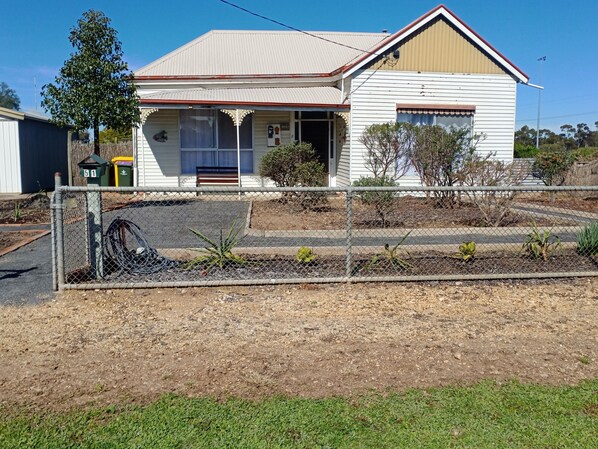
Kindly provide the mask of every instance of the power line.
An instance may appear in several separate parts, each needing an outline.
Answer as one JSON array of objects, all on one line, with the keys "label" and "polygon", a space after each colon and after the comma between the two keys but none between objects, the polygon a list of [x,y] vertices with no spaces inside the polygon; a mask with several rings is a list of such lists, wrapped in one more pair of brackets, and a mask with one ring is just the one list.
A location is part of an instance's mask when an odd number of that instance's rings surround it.
[{"label": "power line", "polygon": [[306,31],[300,29],[268,17],[252,11],[238,5],[227,0],[219,0],[219,1],[232,7],[247,13],[253,16],[260,18],[278,25],[288,29],[294,31],[304,34],[323,41],[344,47],[364,53],[368,55],[384,56],[378,53],[365,50],[346,44],[329,39]]},{"label": "power line", "polygon": [[[594,111],[591,111],[574,114],[570,114],[557,116],[541,117],[544,119],[549,119],[562,118],[580,116],[590,114],[598,113],[598,110]],[[516,120],[516,122],[520,122],[536,120],[535,118],[529,118],[527,119],[522,119]]]}]

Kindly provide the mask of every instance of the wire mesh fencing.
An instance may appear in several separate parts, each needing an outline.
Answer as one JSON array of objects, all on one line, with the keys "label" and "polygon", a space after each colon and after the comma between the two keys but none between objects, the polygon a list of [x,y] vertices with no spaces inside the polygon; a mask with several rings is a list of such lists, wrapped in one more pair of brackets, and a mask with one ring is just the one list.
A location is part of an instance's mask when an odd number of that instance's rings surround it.
[{"label": "wire mesh fencing", "polygon": [[598,274],[598,187],[426,188],[391,187],[385,188],[181,188],[137,188],[59,187],[54,199],[54,260],[57,286],[61,288],[115,288],[321,282],[517,278],[571,276],[592,276]]}]

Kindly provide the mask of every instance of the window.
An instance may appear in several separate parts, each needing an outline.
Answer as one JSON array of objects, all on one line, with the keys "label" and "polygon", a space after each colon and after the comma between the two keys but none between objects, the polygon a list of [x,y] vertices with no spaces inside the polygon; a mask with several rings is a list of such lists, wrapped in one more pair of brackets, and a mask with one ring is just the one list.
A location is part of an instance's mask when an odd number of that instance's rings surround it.
[{"label": "window", "polygon": [[[208,109],[180,110],[181,174],[196,174],[196,166],[217,167],[237,167],[237,152],[236,129],[231,118],[220,111]],[[241,173],[253,173],[253,130],[252,115],[246,115],[239,130],[240,145]]]},{"label": "window", "polygon": [[410,123],[417,126],[426,125],[438,125],[445,128],[456,127],[472,127],[472,115],[448,115],[426,114],[427,113],[420,114],[398,113],[397,117],[397,121]]}]

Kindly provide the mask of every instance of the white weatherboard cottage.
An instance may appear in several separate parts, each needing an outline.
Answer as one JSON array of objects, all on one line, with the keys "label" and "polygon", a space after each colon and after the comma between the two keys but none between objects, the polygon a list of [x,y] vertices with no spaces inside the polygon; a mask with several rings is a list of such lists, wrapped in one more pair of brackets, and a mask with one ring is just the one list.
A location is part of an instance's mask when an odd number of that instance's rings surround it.
[{"label": "white weatherboard cottage", "polygon": [[[259,186],[269,184],[257,174],[262,155],[276,146],[300,140],[312,143],[328,172],[330,186],[346,186],[368,173],[364,167],[365,150],[359,139],[364,129],[371,124],[397,120],[418,123],[448,125],[471,125],[476,134],[485,134],[485,139],[478,145],[478,152],[495,153],[498,159],[509,162],[512,158],[517,83],[529,83],[526,75],[444,6],[439,6],[394,34],[380,33],[319,32],[307,34],[285,31],[212,31],[138,70],[134,75],[141,99],[142,122],[135,137],[136,186],[195,186],[196,167],[233,167],[238,170],[242,186]],[[418,183],[414,177],[400,180],[402,184]]]}]

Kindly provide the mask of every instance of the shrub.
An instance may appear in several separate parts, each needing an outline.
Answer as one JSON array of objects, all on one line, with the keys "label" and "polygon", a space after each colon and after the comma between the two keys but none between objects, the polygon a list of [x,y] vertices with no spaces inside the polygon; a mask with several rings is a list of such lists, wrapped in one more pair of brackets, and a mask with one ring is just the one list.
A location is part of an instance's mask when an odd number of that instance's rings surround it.
[{"label": "shrub", "polygon": [[539,151],[535,146],[531,145],[525,145],[521,143],[516,142],[514,146],[514,158],[534,158],[538,155]]},{"label": "shrub", "polygon": [[[325,185],[326,175],[324,164],[320,163],[316,153],[311,144],[303,142],[297,142],[275,148],[264,155],[260,165],[259,175],[273,180],[277,187],[316,187]],[[321,192],[298,192],[294,193],[287,193],[282,196],[283,201],[296,200],[303,210],[312,210],[321,207],[326,201],[326,195]]]},{"label": "shrub", "polygon": [[533,176],[540,179],[548,186],[557,186],[563,184],[567,173],[574,161],[574,157],[570,152],[562,151],[556,152],[545,152],[538,154],[533,165],[532,170]]},{"label": "shrub", "polygon": [[577,235],[577,252],[582,255],[593,256],[598,255],[598,222],[593,222],[584,227]]},{"label": "shrub", "polygon": [[311,174],[309,169],[318,171],[317,175],[325,174],[325,170],[323,164],[319,163],[316,153],[311,144],[303,142],[297,142],[275,148],[266,153],[261,160],[259,172],[261,176],[270,178],[279,187],[294,187],[302,185],[322,185],[322,180],[318,181],[316,175]]},{"label": "shrub", "polygon": [[[464,163],[458,174],[459,181],[464,185],[475,187],[480,186],[510,187],[520,185],[528,174],[513,163],[507,164],[501,161],[489,159],[491,155],[484,157],[475,154]],[[488,226],[495,227],[503,225],[510,215],[517,193],[512,191],[487,191],[480,190],[463,192],[480,211],[483,223]]]},{"label": "shrub", "polygon": [[473,240],[468,242],[463,242],[459,247],[456,256],[464,262],[473,262],[475,255],[477,249],[476,244]]},{"label": "shrub", "polygon": [[598,159],[598,147],[583,147],[572,151],[571,153],[573,157],[576,161],[585,162],[594,160]]},{"label": "shrub", "polygon": [[[429,126],[413,127],[414,136],[410,156],[410,161],[425,185],[432,186],[455,186],[458,181],[458,174],[466,160],[474,154],[478,138],[472,137],[470,129],[453,127],[448,130],[440,126]],[[454,207],[456,194],[452,191],[438,191],[433,193],[437,207]]]},{"label": "shrub", "polygon": [[316,259],[316,256],[310,248],[303,246],[301,247],[300,247],[297,253],[295,258],[299,263],[304,264],[308,264],[312,262]]},{"label": "shrub", "polygon": [[[362,191],[358,193],[359,200],[367,207],[373,208],[380,222],[382,227],[386,227],[388,223],[388,217],[392,210],[395,204],[395,192],[391,191]],[[377,178],[373,177],[362,177],[352,184],[356,187],[391,187],[396,186],[396,183],[391,179],[387,177]]]},{"label": "shrub", "polygon": [[397,180],[405,174],[410,166],[409,157],[409,153],[413,136],[412,126],[406,123],[388,122],[390,123],[376,124],[371,125],[365,129],[359,140],[366,148],[367,152],[364,161],[364,165],[372,174],[374,178]]}]

